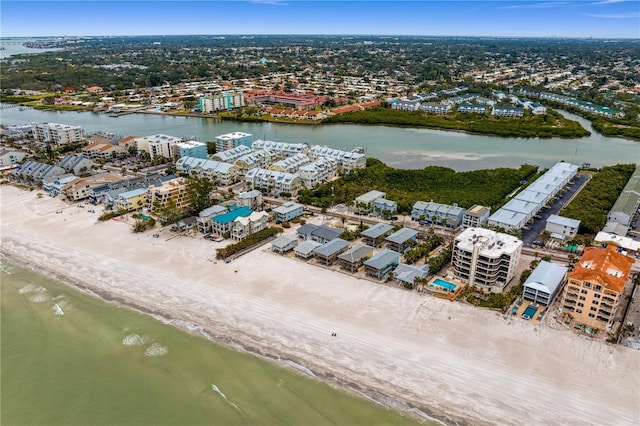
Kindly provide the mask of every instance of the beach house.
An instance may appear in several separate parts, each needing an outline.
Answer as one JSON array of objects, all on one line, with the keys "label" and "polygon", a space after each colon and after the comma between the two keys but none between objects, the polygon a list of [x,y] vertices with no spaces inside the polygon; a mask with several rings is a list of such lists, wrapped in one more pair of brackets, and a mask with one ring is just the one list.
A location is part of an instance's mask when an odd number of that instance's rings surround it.
[{"label": "beach house", "polygon": [[258,190],[253,190],[239,193],[234,199],[236,205],[242,206],[246,206],[250,208],[255,211],[262,210],[263,205],[263,201],[262,192]]},{"label": "beach house", "polygon": [[428,277],[430,273],[430,269],[428,264],[409,264],[399,263],[393,272],[394,278],[398,284],[408,287],[412,288],[415,283],[415,279],[418,278],[422,279]]},{"label": "beach house", "polygon": [[411,247],[416,241],[418,232],[416,230],[404,227],[398,230],[390,235],[386,237],[386,247],[398,253],[403,253]]},{"label": "beach house", "polygon": [[562,288],[566,281],[568,268],[560,265],[542,260],[527,279],[524,284],[522,298],[537,304],[541,304],[548,307]]},{"label": "beach house", "polygon": [[243,206],[229,206],[229,212],[215,216],[211,218],[212,227],[211,231],[219,236],[223,236],[228,233],[230,237],[233,222],[239,217],[245,217],[250,215],[253,211],[249,207]]},{"label": "beach house", "polygon": [[106,184],[114,184],[123,181],[124,179],[121,175],[110,173],[102,173],[91,176],[74,180],[64,187],[65,196],[72,201],[81,201],[89,198],[92,192],[93,188],[100,187]]},{"label": "beach house", "polygon": [[383,280],[387,278],[390,272],[394,270],[398,264],[400,255],[399,253],[388,249],[382,249],[382,250],[369,259],[364,262],[365,270],[366,274],[379,280]]},{"label": "beach house", "polygon": [[374,247],[363,244],[359,244],[344,252],[338,256],[340,264],[342,268],[349,271],[353,273],[358,271],[358,270],[363,264],[363,262],[369,258],[374,249]]},{"label": "beach house", "polygon": [[229,211],[227,207],[220,205],[214,205],[200,212],[196,218],[198,231],[202,233],[210,233],[212,229],[212,218],[223,214]]},{"label": "beach house", "polygon": [[286,202],[281,205],[273,209],[272,211],[274,214],[276,223],[288,222],[302,215],[304,211],[304,205],[292,202]]},{"label": "beach house", "polygon": [[462,220],[462,227],[465,229],[471,227],[480,227],[486,223],[490,215],[491,209],[490,207],[479,205],[476,204],[464,212]]},{"label": "beach house", "polygon": [[295,256],[302,259],[308,259],[314,256],[315,249],[323,245],[322,244],[312,240],[306,240],[301,242],[296,246],[294,250],[295,252]]},{"label": "beach house", "polygon": [[314,251],[314,255],[318,262],[328,266],[332,264],[337,260],[339,255],[345,251],[346,251],[349,245],[349,242],[338,238],[332,240],[325,243],[318,247]]},{"label": "beach house", "polygon": [[120,213],[125,213],[138,208],[145,207],[148,196],[148,192],[147,188],[140,188],[135,190],[127,191],[117,195],[114,200],[114,210]]},{"label": "beach house", "polygon": [[284,254],[289,252],[295,248],[298,244],[298,239],[290,236],[284,235],[279,236],[279,237],[272,241],[272,251],[275,253]]},{"label": "beach house", "polygon": [[47,192],[51,197],[56,197],[59,195],[64,193],[64,188],[69,184],[75,180],[80,179],[76,176],[68,173],[69,174],[57,175],[59,176],[46,177],[42,179],[42,187],[43,191]]},{"label": "beach house", "polygon": [[371,246],[376,247],[383,243],[386,237],[392,232],[393,228],[392,226],[386,223],[378,223],[362,231],[360,235],[363,243]]},{"label": "beach house", "polygon": [[376,190],[372,190],[368,192],[355,198],[354,203],[355,210],[356,214],[362,215],[371,213],[373,209],[373,206],[376,200],[386,198],[386,193]]},{"label": "beach house", "polygon": [[268,224],[269,214],[263,211],[258,212],[253,212],[247,216],[239,216],[232,223],[230,231],[232,240],[240,241],[252,234],[267,228]]}]

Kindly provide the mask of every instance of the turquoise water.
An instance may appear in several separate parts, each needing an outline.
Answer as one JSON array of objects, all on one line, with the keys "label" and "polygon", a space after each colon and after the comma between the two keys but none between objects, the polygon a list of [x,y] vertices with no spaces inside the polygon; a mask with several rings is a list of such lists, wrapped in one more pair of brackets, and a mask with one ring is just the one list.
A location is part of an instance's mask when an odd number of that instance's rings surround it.
[{"label": "turquoise water", "polygon": [[433,283],[435,285],[439,286],[452,292],[456,290],[457,286],[454,284],[439,278],[436,278]]},{"label": "turquoise water", "polygon": [[0,264],[1,326],[0,425],[118,425],[332,425],[409,425],[417,422],[368,400],[297,373],[266,360],[217,345],[203,338],[182,331],[140,313],[91,297],[52,279],[2,260]]}]

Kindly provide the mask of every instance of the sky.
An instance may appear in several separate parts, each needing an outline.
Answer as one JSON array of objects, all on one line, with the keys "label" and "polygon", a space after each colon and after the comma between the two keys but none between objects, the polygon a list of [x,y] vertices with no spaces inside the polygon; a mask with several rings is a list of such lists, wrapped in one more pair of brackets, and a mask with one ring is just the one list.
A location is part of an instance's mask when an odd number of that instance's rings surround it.
[{"label": "sky", "polygon": [[0,37],[134,35],[213,34],[321,34],[453,36],[544,37],[640,38],[640,0],[611,0],[546,1],[510,0],[389,1],[293,0],[161,1],[154,0],[138,1],[106,0],[48,1],[0,0]]}]

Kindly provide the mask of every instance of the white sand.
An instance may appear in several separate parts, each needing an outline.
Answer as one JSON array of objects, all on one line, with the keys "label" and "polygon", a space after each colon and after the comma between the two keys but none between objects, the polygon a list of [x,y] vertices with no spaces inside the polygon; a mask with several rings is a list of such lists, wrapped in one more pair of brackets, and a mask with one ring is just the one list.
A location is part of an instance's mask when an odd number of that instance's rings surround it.
[{"label": "white sand", "polygon": [[129,225],[113,221],[96,223],[97,215],[77,207],[11,187],[1,187],[1,252],[49,270],[116,300],[200,326],[219,339],[236,342],[260,352],[293,360],[323,377],[330,376],[443,415],[470,424],[584,425],[636,425],[640,423],[640,352],[577,336],[570,332],[545,325],[536,327],[522,320],[507,319],[491,311],[354,278],[270,253],[267,245],[228,264],[214,261],[216,244],[200,238],[172,237],[171,232],[163,231],[160,239],[150,236],[158,230],[132,235]]}]

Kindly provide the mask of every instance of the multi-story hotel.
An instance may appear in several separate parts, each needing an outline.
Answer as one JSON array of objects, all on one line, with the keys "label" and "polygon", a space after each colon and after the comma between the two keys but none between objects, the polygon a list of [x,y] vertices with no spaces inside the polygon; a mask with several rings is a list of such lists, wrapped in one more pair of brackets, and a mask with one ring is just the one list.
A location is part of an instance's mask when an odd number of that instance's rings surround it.
[{"label": "multi-story hotel", "polygon": [[200,97],[200,110],[204,113],[210,113],[218,111],[223,111],[244,107],[244,95],[241,93],[223,93],[219,95],[211,97]]},{"label": "multi-story hotel", "polygon": [[634,260],[627,256],[617,252],[617,246],[610,246],[606,248],[588,247],[573,270],[568,276],[568,280],[562,295],[562,310],[571,316],[576,324],[582,325],[594,329],[611,329],[622,292],[628,279]]},{"label": "multi-story hotel", "polygon": [[476,286],[482,289],[497,292],[502,292],[506,286],[515,275],[522,249],[522,241],[512,236],[483,228],[467,228],[455,238],[455,246],[452,257],[452,263],[456,277],[472,286]]},{"label": "multi-story hotel", "polygon": [[161,210],[168,207],[170,200],[174,202],[177,209],[181,210],[187,207],[190,203],[189,199],[186,193],[186,186],[184,178],[176,178],[148,187],[148,196],[146,201],[147,207],[153,210],[160,208]]},{"label": "multi-story hotel", "polygon": [[46,123],[36,124],[32,124],[32,129],[34,137],[37,142],[48,142],[60,145],[82,141],[84,138],[82,127],[55,123]]},{"label": "multi-story hotel", "polygon": [[137,147],[138,151],[143,151],[149,153],[151,160],[157,157],[161,157],[171,159],[175,150],[174,145],[182,141],[180,138],[162,134],[154,135],[136,138]]},{"label": "multi-story hotel", "polygon": [[251,134],[240,132],[233,132],[226,134],[220,135],[215,137],[216,148],[216,152],[219,152],[232,149],[242,145],[251,148],[253,141],[253,135]]}]

